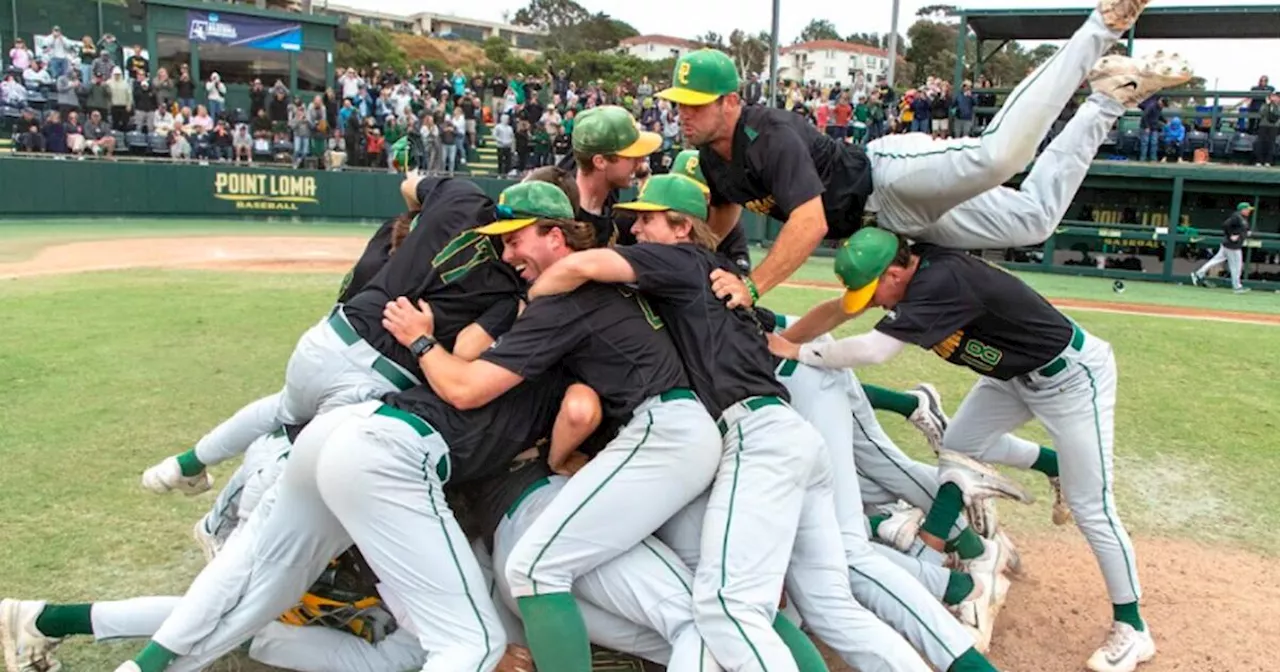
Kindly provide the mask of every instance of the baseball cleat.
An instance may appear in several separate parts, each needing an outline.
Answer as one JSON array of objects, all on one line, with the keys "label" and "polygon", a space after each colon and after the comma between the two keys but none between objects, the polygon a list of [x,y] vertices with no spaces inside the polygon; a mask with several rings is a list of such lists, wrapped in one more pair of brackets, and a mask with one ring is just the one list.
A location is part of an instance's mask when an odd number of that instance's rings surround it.
[{"label": "baseball cleat", "polygon": [[976,500],[995,497],[1000,497],[1014,500],[1024,503],[1034,503],[1034,496],[1016,482],[1002,475],[992,467],[962,454],[950,451],[941,451],[938,456],[939,476],[939,483],[953,483],[959,487],[962,493],[965,506],[972,506]]},{"label": "baseball cleat", "polygon": [[1010,538],[1004,530],[999,530],[992,541],[1000,545],[1006,557],[1006,571],[1015,577],[1023,576],[1024,570],[1020,553]]},{"label": "baseball cleat", "polygon": [[919,431],[923,434],[935,453],[941,452],[943,448],[943,438],[950,420],[942,409],[940,395],[934,386],[928,383],[921,383],[904,393],[917,398],[917,407],[907,419]]},{"label": "baseball cleat", "polygon": [[1052,477],[1048,479],[1054,497],[1052,511],[1052,522],[1056,525],[1060,526],[1068,524],[1072,521],[1072,514],[1069,506],[1064,498],[1059,477]]},{"label": "baseball cleat", "polygon": [[975,639],[975,648],[980,653],[985,654],[989,651],[995,623],[999,610],[1007,596],[1010,584],[1007,578],[999,575],[992,584],[993,588],[989,590],[984,587],[979,599],[964,602],[951,608],[952,613]]},{"label": "baseball cleat", "polygon": [[35,628],[35,621],[44,609],[45,601],[0,600],[0,647],[3,651],[4,662],[6,672],[58,672],[62,668],[61,663],[50,657],[60,640],[46,637]]},{"label": "baseball cleat", "polygon": [[1087,667],[1094,672],[1133,672],[1139,664],[1152,660],[1157,652],[1149,627],[1144,631],[1138,631],[1131,625],[1121,622],[1114,622],[1106,641],[1088,660]]},{"label": "baseball cleat", "polygon": [[212,561],[219,551],[221,544],[215,535],[208,532],[206,525],[207,516],[198,520],[193,527],[192,534],[193,538],[202,551],[207,563]]},{"label": "baseball cleat", "polygon": [[1190,274],[1191,285],[1198,286],[1200,283],[1200,277],[1194,272]]},{"label": "baseball cleat", "polygon": [[990,498],[985,498],[976,501],[965,508],[965,516],[970,526],[978,535],[987,539],[993,539],[999,529],[998,515],[995,500]]},{"label": "baseball cleat", "polygon": [[1122,56],[1106,56],[1098,62],[1088,76],[1091,89],[1114,99],[1126,107],[1134,107],[1157,92],[1187,82],[1193,74],[1186,61],[1178,55],[1159,51],[1152,55],[1139,59]]},{"label": "baseball cleat", "polygon": [[976,579],[980,578],[988,585],[995,586],[995,577],[1003,574],[1008,567],[1009,555],[1005,546],[997,541],[983,539],[984,552],[978,557],[963,561],[963,570],[972,575]]},{"label": "baseball cleat", "polygon": [[171,456],[144,472],[141,481],[144,488],[156,494],[165,494],[175,490],[190,496],[202,493],[211,489],[213,485],[213,479],[206,469],[193,477],[183,477],[177,458]]},{"label": "baseball cleat", "polygon": [[894,512],[890,517],[882,522],[877,528],[876,537],[886,544],[902,552],[907,552],[916,540],[925,515],[923,511],[914,507]]},{"label": "baseball cleat", "polygon": [[1130,29],[1136,22],[1139,16],[1151,0],[1099,0],[1098,10],[1107,27],[1116,32],[1124,32]]}]

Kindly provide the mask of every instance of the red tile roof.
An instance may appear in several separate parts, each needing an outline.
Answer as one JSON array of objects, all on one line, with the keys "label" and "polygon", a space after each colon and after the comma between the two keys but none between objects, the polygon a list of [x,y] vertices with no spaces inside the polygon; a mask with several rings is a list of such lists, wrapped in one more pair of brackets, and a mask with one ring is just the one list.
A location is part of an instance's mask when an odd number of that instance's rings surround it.
[{"label": "red tile roof", "polygon": [[655,34],[650,35],[642,35],[626,38],[620,41],[620,46],[626,46],[646,44],[659,44],[694,49],[702,47],[702,44],[694,41],[665,35]]}]

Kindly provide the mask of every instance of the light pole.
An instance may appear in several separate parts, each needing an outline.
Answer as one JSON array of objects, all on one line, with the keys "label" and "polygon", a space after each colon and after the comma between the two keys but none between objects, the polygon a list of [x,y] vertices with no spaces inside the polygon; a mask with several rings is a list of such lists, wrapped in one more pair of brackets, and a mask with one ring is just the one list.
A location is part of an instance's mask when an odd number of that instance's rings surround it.
[{"label": "light pole", "polygon": [[891,29],[888,46],[889,58],[887,80],[889,87],[895,86],[895,76],[898,44],[897,43],[900,0],[893,0],[892,8]]},{"label": "light pole", "polygon": [[770,46],[770,72],[768,96],[769,100],[768,107],[776,106],[777,94],[779,59],[779,33],[780,11],[780,0],[773,0],[772,15],[772,24]]}]

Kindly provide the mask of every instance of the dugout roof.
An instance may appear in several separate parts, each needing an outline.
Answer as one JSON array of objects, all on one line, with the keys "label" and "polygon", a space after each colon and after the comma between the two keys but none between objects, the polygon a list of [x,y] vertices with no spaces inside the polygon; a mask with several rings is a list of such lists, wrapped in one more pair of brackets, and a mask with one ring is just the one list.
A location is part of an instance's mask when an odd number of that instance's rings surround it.
[{"label": "dugout roof", "polygon": [[[1141,39],[1280,38],[1280,5],[1254,6],[1223,5],[1191,7],[1151,7],[1144,10],[1135,27],[1133,37]],[[980,41],[993,40],[1060,40],[1069,38],[1081,24],[1092,8],[1054,9],[961,10],[962,18]]]}]

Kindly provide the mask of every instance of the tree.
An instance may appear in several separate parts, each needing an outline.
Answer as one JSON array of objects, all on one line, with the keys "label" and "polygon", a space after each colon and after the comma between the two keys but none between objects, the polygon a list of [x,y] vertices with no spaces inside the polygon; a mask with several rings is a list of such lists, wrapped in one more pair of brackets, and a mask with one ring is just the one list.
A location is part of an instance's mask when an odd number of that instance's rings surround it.
[{"label": "tree", "polygon": [[617,47],[621,40],[638,35],[638,31],[629,24],[603,13],[598,13],[585,22],[571,29],[570,40],[574,48],[595,51],[601,51]]},{"label": "tree", "polygon": [[916,13],[916,17],[927,19],[942,19],[953,18],[959,15],[960,11],[955,5],[938,4],[936,5],[930,5],[920,8]]},{"label": "tree", "polygon": [[347,67],[364,68],[370,67],[374,63],[401,71],[405,66],[404,52],[391,40],[387,33],[376,28],[353,23],[349,25],[350,37],[348,42],[339,42],[335,54],[335,62]]},{"label": "tree", "polygon": [[729,36],[729,42],[727,52],[733,59],[740,73],[745,74],[763,72],[768,66],[770,39],[769,33],[761,32],[756,35],[748,35],[743,31],[735,29]]},{"label": "tree", "polygon": [[706,47],[722,50],[726,49],[723,36],[714,31],[709,31],[694,38],[694,42],[701,44]]},{"label": "tree", "polygon": [[841,38],[833,22],[823,19],[812,19],[806,27],[801,32],[797,42],[807,42],[821,40],[840,40]]},{"label": "tree", "polygon": [[854,44],[858,44],[875,48],[886,48],[886,46],[882,46],[882,39],[879,33],[853,33],[843,39],[843,41]]},{"label": "tree", "polygon": [[604,13],[592,14],[574,0],[530,0],[529,5],[517,11],[512,20],[514,24],[540,28],[548,33],[541,39],[544,48],[565,51],[594,50],[598,51],[616,47],[621,40],[638,34],[635,28]]}]

